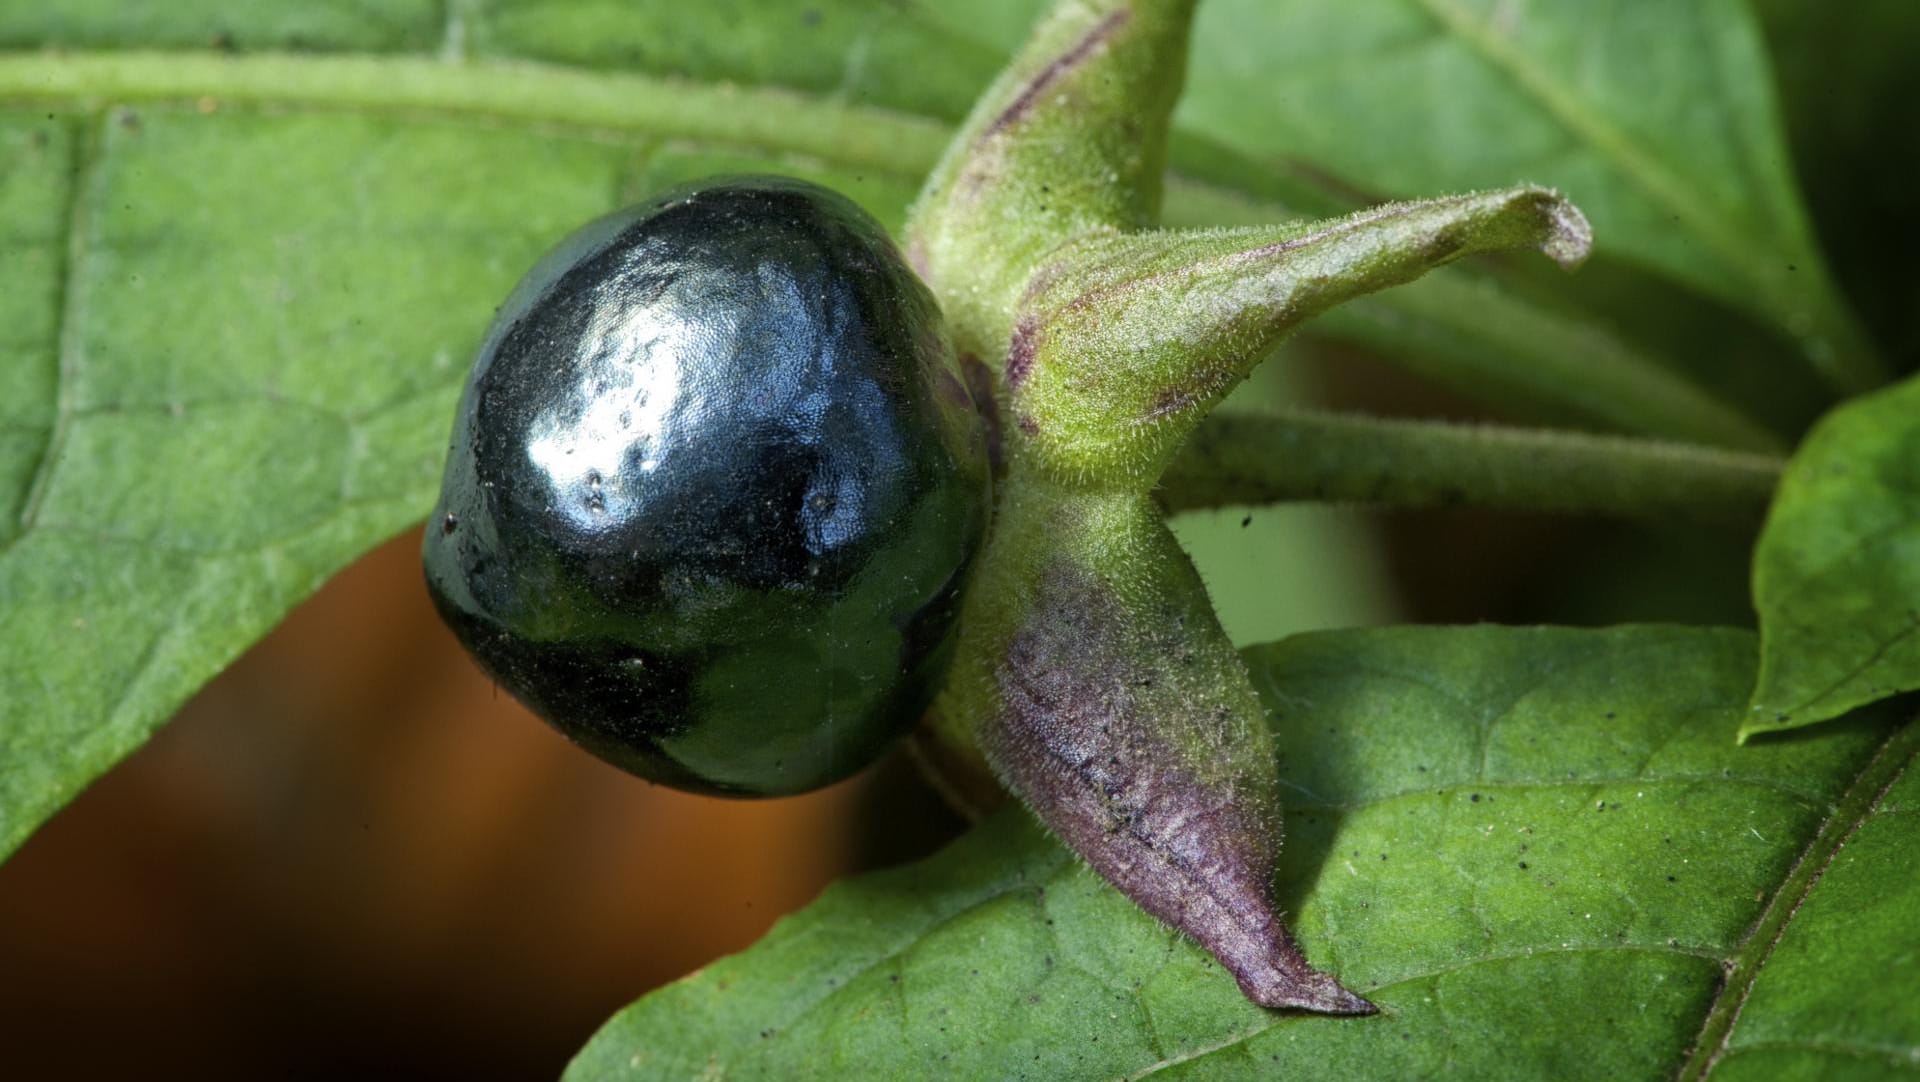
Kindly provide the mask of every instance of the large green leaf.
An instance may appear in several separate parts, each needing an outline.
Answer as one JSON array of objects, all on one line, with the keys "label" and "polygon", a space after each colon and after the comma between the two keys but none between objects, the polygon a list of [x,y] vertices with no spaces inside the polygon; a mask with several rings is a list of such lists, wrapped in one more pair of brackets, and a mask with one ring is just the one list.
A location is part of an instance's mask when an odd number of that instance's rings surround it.
[{"label": "large green leaf", "polygon": [[1762,660],[1750,716],[1741,735],[1793,728],[1829,719],[1868,702],[1920,687],[1920,377],[1846,404],[1818,423],[1789,463],[1754,555],[1753,594],[1761,618]]},{"label": "large green leaf", "polygon": [[575,1061],[569,1078],[1238,1078],[1249,1077],[1657,1079],[1685,1071],[1731,1077],[1875,1077],[1920,1063],[1920,891],[1911,874],[1920,838],[1895,816],[1919,806],[1920,780],[1910,771],[1920,732],[1861,719],[1742,749],[1732,744],[1752,670],[1751,634],[1636,626],[1604,631],[1480,627],[1316,633],[1247,652],[1274,721],[1291,816],[1279,890],[1310,956],[1384,1009],[1370,1020],[1284,1015],[1254,1009],[1207,956],[1143,915],[1018,813],[1005,814],[927,863],[840,885],[750,949],[646,998],[614,1019]]},{"label": "large green leaf", "polygon": [[[842,188],[894,222],[946,138],[943,118],[962,112],[1034,5],[1005,0],[964,21],[943,10],[858,0],[794,6],[745,2],[709,6],[405,0],[255,3],[0,0],[0,216],[9,236],[0,284],[0,832],[1,856],[88,781],[137,746],[180,702],[346,561],[417,519],[429,505],[455,389],[492,308],[522,268],[574,224],[671,182],[718,170],[797,172]],[[1353,336],[1390,345],[1433,336],[1442,370],[1508,372],[1521,397],[1612,425],[1740,444],[1767,437],[1581,318],[1529,305],[1491,282],[1460,276],[1452,288],[1363,312]],[[1269,218],[1283,211],[1242,193],[1182,184],[1175,209],[1185,222],[1216,212]]]},{"label": "large green leaf", "polygon": [[1197,63],[1178,119],[1184,126],[1280,168],[1302,160],[1376,196],[1409,197],[1441,190],[1499,187],[1524,180],[1558,187],[1583,208],[1593,223],[1598,252],[1639,262],[1725,300],[1801,341],[1805,358],[1840,388],[1861,389],[1878,379],[1879,363],[1825,269],[1791,174],[1760,33],[1744,0],[1617,0],[1516,4],[1501,0],[1393,0],[1357,5],[1335,0],[1213,0],[1203,8],[1196,30]]},{"label": "large green leaf", "polygon": [[[938,125],[773,94],[570,73],[451,66],[428,60],[127,55],[12,57],[3,79],[43,104],[0,111],[0,214],[10,226],[0,342],[0,655],[0,855],[9,851],[83,785],[136,747],[190,693],[354,556],[419,519],[431,502],[458,383],[495,303],[548,244],[618,202],[692,176],[758,167],[808,175],[846,190],[885,218],[898,220],[918,177],[887,168],[891,156],[930,157],[944,138]],[[730,147],[661,139],[706,131]],[[255,108],[251,103],[289,99],[304,108]]]}]

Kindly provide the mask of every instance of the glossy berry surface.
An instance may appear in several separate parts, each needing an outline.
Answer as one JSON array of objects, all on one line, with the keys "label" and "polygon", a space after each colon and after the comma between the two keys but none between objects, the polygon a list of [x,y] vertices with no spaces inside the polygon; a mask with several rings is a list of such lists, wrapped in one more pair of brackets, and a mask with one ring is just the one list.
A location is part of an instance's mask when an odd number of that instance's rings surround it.
[{"label": "glossy berry surface", "polygon": [[502,307],[482,346],[458,410],[439,504],[425,531],[424,562],[430,592],[455,633],[502,686],[575,741],[629,771],[682,789],[737,794],[797,793],[844,777],[868,763],[924,710],[944,669],[967,570],[984,534],[990,494],[982,425],[955,368],[937,305],[875,222],[843,197],[809,184],[777,178],[734,178],[672,192],[585,226],[541,260]]}]

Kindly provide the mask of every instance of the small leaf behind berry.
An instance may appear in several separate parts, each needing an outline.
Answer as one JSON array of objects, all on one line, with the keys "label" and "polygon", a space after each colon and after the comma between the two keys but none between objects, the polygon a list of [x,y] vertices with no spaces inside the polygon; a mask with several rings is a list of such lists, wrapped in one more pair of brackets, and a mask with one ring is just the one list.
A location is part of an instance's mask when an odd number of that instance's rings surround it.
[{"label": "small leaf behind berry", "polygon": [[1752,588],[1761,623],[1762,659],[1758,683],[1741,737],[1820,722],[1877,699],[1920,688],[1920,376],[1840,407],[1817,425],[1790,462],[1755,553]]}]

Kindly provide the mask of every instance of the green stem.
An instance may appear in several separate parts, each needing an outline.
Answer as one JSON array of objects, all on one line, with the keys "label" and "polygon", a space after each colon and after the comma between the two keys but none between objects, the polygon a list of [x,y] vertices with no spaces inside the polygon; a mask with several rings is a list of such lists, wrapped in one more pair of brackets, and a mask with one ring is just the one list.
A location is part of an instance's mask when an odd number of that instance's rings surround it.
[{"label": "green stem", "polygon": [[579,70],[527,62],[449,62],[425,57],[123,52],[0,54],[0,100],[85,105],[161,101],[219,108],[233,104],[291,106],[380,114],[416,114],[551,125],[564,129],[677,137],[793,151],[906,176],[918,175],[937,157],[949,131],[943,124],[890,111],[830,104],[795,93]]},{"label": "green stem", "polygon": [[1785,463],[1781,458],[1678,443],[1557,431],[1374,418],[1300,411],[1279,415],[1223,414],[1207,419],[1164,477],[1160,495],[1170,510],[1302,500],[1428,507],[1470,504],[1507,509],[1758,526]]}]

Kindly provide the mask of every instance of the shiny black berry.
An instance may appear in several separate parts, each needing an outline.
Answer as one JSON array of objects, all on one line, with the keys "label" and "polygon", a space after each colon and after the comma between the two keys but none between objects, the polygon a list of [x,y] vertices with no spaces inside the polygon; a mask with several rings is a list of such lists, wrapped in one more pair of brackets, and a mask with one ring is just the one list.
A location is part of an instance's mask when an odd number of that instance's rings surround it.
[{"label": "shiny black berry", "polygon": [[820,187],[779,178],[732,178],[672,192],[587,225],[539,262],[502,307],[482,346],[458,410],[440,500],[426,531],[423,556],[431,595],[457,635],[499,683],[576,742],[637,775],[686,789],[735,794],[790,794],[830,783],[864,766],[924,710],[943,673],[968,569],[984,533],[990,498],[982,424],[959,377],[936,304],[878,225],[849,201]]}]

